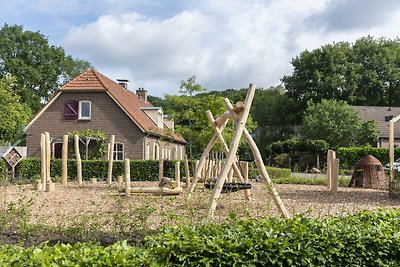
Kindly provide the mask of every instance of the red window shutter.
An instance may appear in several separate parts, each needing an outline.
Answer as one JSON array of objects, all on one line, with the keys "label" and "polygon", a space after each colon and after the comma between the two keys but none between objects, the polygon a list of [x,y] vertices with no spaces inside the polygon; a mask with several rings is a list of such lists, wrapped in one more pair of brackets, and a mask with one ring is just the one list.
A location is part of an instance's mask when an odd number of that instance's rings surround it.
[{"label": "red window shutter", "polygon": [[73,120],[78,119],[78,116],[79,102],[74,100],[70,100],[65,102],[64,111],[64,115],[65,119],[69,120]]}]

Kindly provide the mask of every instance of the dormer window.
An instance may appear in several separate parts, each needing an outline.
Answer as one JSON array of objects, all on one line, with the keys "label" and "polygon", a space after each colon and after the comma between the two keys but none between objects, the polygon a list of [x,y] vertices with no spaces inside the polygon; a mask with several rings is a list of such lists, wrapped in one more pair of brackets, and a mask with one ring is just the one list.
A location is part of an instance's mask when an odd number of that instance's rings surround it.
[{"label": "dormer window", "polygon": [[161,128],[162,130],[163,126],[163,113],[161,109],[159,109],[157,115],[157,124],[158,128]]},{"label": "dormer window", "polygon": [[79,115],[78,119],[81,120],[90,120],[91,118],[91,101],[86,101],[86,100],[84,101],[79,101]]}]

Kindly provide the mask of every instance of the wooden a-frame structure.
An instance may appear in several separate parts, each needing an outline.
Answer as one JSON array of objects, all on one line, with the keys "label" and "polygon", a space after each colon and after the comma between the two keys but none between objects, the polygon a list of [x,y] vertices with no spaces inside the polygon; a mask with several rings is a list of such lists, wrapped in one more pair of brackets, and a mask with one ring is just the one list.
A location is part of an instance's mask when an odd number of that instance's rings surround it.
[{"label": "wooden a-frame structure", "polygon": [[[228,98],[224,98],[224,103],[228,110],[215,120],[210,111],[207,111],[207,117],[215,132],[204,151],[195,170],[194,176],[187,195],[187,200],[190,199],[197,182],[200,177],[202,169],[210,152],[217,140],[219,140],[226,155],[226,159],[218,176],[217,181],[210,200],[210,204],[207,216],[209,219],[213,217],[222,188],[227,178],[229,172],[231,168],[243,183],[243,178],[235,161],[236,155],[241,137],[244,136],[252,152],[261,180],[267,184],[269,189],[272,194],[275,203],[282,216],[286,218],[290,217],[289,213],[286,209],[277,191],[266,170],[259,149],[245,126],[255,92],[256,87],[250,83],[245,102],[237,102],[234,108]],[[231,144],[229,148],[221,133],[225,128],[226,124],[229,119],[232,119],[235,123],[236,127]],[[250,200],[249,192],[245,189],[245,199]]]}]

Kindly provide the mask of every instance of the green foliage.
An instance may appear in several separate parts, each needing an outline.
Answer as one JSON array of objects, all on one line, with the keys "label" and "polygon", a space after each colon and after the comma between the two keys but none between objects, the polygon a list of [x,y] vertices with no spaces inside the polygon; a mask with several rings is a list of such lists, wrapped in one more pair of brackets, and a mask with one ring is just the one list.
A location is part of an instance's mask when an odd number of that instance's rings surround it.
[{"label": "green foliage", "polygon": [[287,178],[291,176],[291,169],[286,168],[282,168],[268,167],[267,165],[266,169],[271,179]]},{"label": "green foliage", "polygon": [[17,86],[15,78],[9,76],[5,76],[0,79],[0,116],[1,120],[0,127],[0,144],[12,143],[18,139],[22,134],[23,127],[28,121],[32,113],[29,107],[25,104],[21,102],[20,96],[16,95],[14,91]]},{"label": "green foliage", "polygon": [[39,32],[25,31],[22,26],[5,24],[0,30],[0,66],[0,79],[10,74],[17,78],[18,85],[14,91],[20,96],[22,101],[28,105],[35,113],[41,106],[41,100],[48,100],[63,81],[69,80],[72,76],[77,74],[77,70],[87,69],[91,65],[86,61],[73,60],[70,56],[66,56],[64,50],[60,47],[50,46],[46,37]]},{"label": "green foliage", "polygon": [[69,266],[142,266],[151,264],[146,258],[149,257],[145,250],[135,247],[129,246],[126,241],[122,241],[108,247],[104,247],[98,244],[94,243],[58,244],[54,246],[49,246],[45,243],[37,247],[30,247],[25,249],[17,246],[0,246],[0,265],[5,267],[8,266]]},{"label": "green foliage", "polygon": [[[158,160],[130,160],[131,180],[133,181],[158,181]],[[96,178],[99,180],[106,180],[108,173],[108,161],[104,160],[82,160],[82,175],[84,180],[88,180],[91,178]],[[40,176],[40,165],[41,167],[40,159],[36,158],[27,158],[20,161],[18,171],[18,175],[22,178],[28,180],[33,180]],[[62,173],[62,163],[60,159],[51,159],[51,177],[61,177]],[[175,175],[175,161],[164,161],[164,176],[173,178]],[[68,179],[72,180],[76,180],[76,176],[77,172],[76,167],[76,160],[68,160],[67,166],[68,172]],[[124,174],[124,161],[113,161],[113,178]],[[181,177],[184,176],[183,162],[181,162]]]},{"label": "green foliage", "polygon": [[365,145],[378,139],[378,133],[375,122],[362,122],[358,115],[352,107],[342,101],[330,100],[322,100],[320,103],[316,104],[309,102],[304,118],[301,132],[306,139],[318,139],[326,141],[332,149],[340,147],[359,145]]},{"label": "green foliage", "polygon": [[282,80],[284,83],[288,96],[296,101],[297,108],[299,113],[305,110],[309,101],[318,103],[323,99],[332,99],[345,101],[352,105],[393,106],[400,102],[400,93],[398,83],[400,79],[400,44],[399,39],[391,40],[382,38],[378,39],[368,36],[357,40],[353,45],[346,42],[340,42],[323,46],[312,51],[305,50],[291,62],[294,68],[292,75],[284,76]]},{"label": "green foliage", "polygon": [[[383,165],[387,164],[389,161],[389,148],[378,148],[367,146],[365,147],[343,147],[339,148],[337,152],[337,156],[340,160],[340,168],[347,169],[353,169],[358,160],[367,155],[372,155],[378,159]],[[395,159],[400,158],[400,148],[395,148]]]},{"label": "green foliage", "polygon": [[[174,120],[176,124],[176,131],[180,133],[188,141],[189,145],[188,154],[193,158],[199,157],[213,135],[214,131],[210,125],[205,113],[209,109],[216,118],[226,111],[226,107],[223,103],[223,99],[224,98],[206,94],[200,94],[195,96],[188,96],[184,95],[180,96],[176,96],[166,95],[162,105],[167,114],[169,114]],[[231,123],[230,122],[222,134],[228,143],[231,141],[234,129]],[[250,131],[255,128],[255,124],[250,116],[247,122],[247,129]],[[220,151],[221,149],[219,144],[214,146],[216,151]]]},{"label": "green foliage", "polygon": [[197,76],[193,75],[186,80],[181,81],[180,90],[178,91],[182,94],[185,94],[191,96],[195,95],[193,94],[204,92],[205,90],[200,84],[196,83],[196,77]]},{"label": "green foliage", "polygon": [[[88,129],[80,131],[74,131],[68,132],[68,136],[74,136],[76,135],[80,137],[92,137],[98,140],[91,140],[89,144],[88,151],[88,158],[86,158],[86,148],[82,142],[79,143],[79,151],[82,159],[99,159],[104,156],[107,152],[106,138],[106,134],[99,130],[95,130]],[[75,158],[74,140],[69,139],[69,146],[70,154]]]},{"label": "green foliage", "polygon": [[[327,178],[325,177],[312,177],[312,175],[310,175],[310,177],[303,178],[295,177],[290,177],[274,179],[273,182],[276,184],[293,184],[314,185],[327,185]],[[351,179],[347,177],[339,177],[338,180],[338,185],[341,186],[348,186]]]},{"label": "green foliage", "polygon": [[148,237],[146,245],[158,264],[164,266],[379,266],[397,266],[400,255],[399,245],[400,211],[381,211],[376,213],[370,212],[363,212],[359,214],[339,217],[330,217],[323,219],[315,219],[299,216],[286,220],[273,217],[261,220],[228,221],[219,225],[208,223],[197,225],[186,225],[175,228],[165,228],[159,235]]}]

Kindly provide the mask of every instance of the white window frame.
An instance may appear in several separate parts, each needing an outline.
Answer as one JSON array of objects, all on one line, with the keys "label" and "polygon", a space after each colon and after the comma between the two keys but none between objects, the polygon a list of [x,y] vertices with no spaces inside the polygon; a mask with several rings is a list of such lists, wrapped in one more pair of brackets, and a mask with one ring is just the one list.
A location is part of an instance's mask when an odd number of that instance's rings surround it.
[{"label": "white window frame", "polygon": [[[113,157],[114,160],[124,160],[124,143],[120,142],[115,142],[114,146]],[[122,145],[122,150],[120,151],[117,150],[118,145]],[[117,155],[118,155],[120,154],[122,155],[122,159],[117,159]]]},{"label": "white window frame", "polygon": [[160,108],[157,112],[157,127],[163,129],[163,112]]},{"label": "white window frame", "polygon": [[160,149],[161,149],[160,145],[158,141],[157,140],[154,144],[154,148],[153,150],[154,156],[154,160],[159,160],[160,158]]},{"label": "white window frame", "polygon": [[[85,100],[81,101],[79,101],[79,110],[78,119],[81,120],[91,120],[91,113],[92,115],[91,108],[91,101]],[[89,116],[82,116],[82,105],[85,104],[89,104]]]}]

